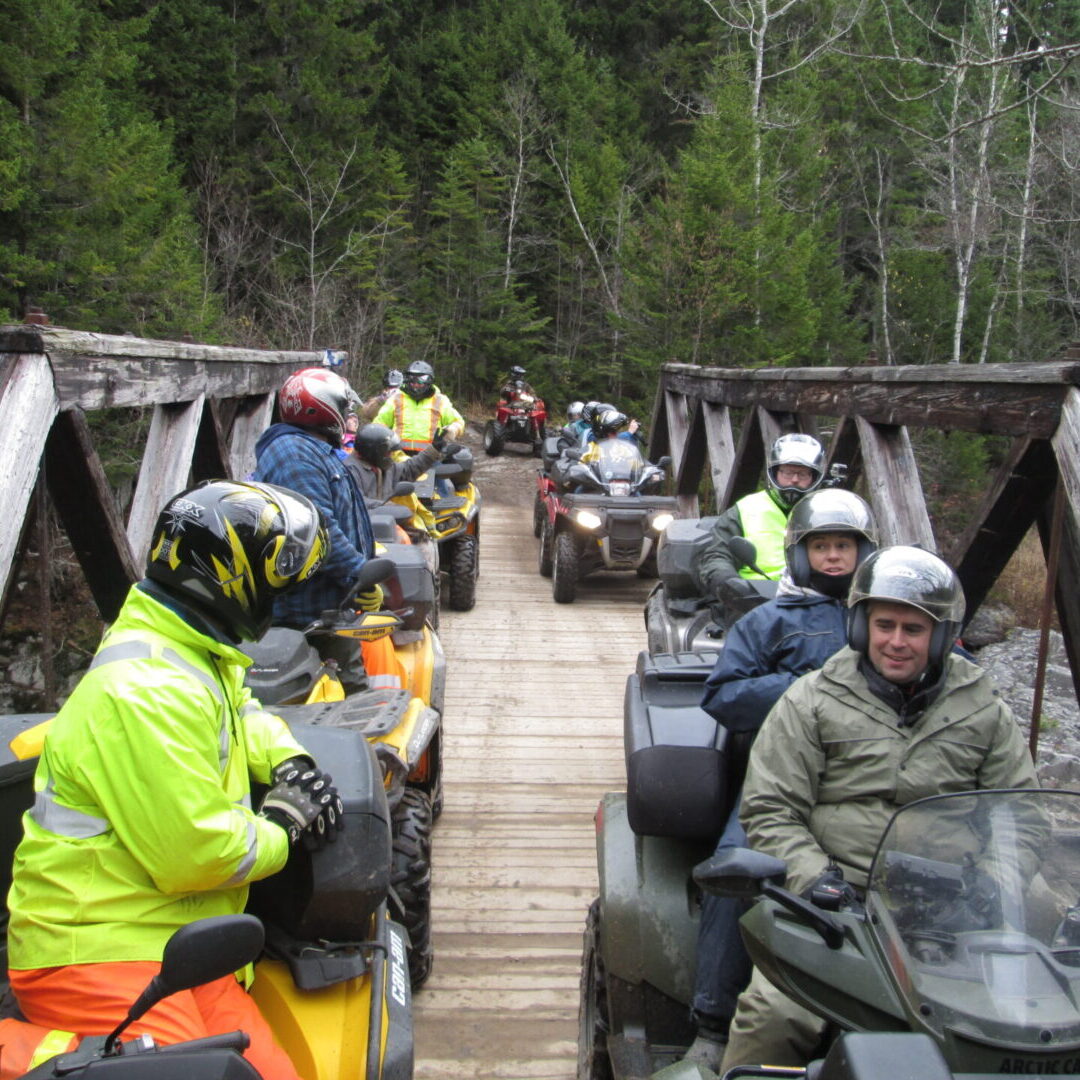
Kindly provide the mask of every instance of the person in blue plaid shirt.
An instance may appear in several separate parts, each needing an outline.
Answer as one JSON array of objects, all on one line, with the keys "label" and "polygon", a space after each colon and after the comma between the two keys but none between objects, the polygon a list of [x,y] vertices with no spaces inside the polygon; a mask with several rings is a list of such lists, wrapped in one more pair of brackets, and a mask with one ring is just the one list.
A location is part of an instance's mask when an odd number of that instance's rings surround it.
[{"label": "person in blue plaid shirt", "polygon": [[[339,452],[347,417],[359,400],[344,379],[323,367],[298,371],[287,379],[278,395],[280,421],[263,432],[256,445],[255,479],[299,492],[309,498],[324,513],[331,541],[330,550],[317,575],[275,601],[273,623],[303,630],[325,610],[340,607],[354,592],[361,566],[374,554],[374,539],[364,499]],[[341,637],[321,636],[316,644],[323,658],[336,660],[346,691],[366,686],[358,642]],[[382,603],[382,589],[377,585],[354,597],[357,608],[377,611]]]}]

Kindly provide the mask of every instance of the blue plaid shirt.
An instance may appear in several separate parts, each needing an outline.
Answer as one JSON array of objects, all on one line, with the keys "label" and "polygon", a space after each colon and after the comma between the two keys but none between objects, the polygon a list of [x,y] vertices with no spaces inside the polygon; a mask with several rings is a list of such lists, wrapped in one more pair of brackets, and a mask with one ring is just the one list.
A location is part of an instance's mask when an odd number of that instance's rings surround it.
[{"label": "blue plaid shirt", "polygon": [[276,599],[274,607],[274,623],[303,626],[317,618],[322,611],[338,607],[353,591],[361,566],[375,551],[370,521],[363,498],[337,450],[322,440],[293,425],[275,424],[265,431],[256,444],[255,480],[273,484],[301,493],[311,499],[324,515],[330,536],[330,552],[314,577]]}]

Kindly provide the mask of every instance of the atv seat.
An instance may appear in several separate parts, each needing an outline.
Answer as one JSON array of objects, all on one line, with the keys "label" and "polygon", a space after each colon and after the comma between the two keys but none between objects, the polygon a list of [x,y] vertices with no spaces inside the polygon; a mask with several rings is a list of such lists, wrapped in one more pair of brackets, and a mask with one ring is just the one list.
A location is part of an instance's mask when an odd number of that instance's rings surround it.
[{"label": "atv seat", "polygon": [[733,775],[732,760],[739,755],[727,730],[699,707],[703,685],[718,656],[712,652],[650,655],[643,651],[638,658],[637,671],[627,679],[624,703],[624,748],[627,772],[627,810],[630,827],[638,835],[693,839],[718,837],[730,813],[741,779]]}]

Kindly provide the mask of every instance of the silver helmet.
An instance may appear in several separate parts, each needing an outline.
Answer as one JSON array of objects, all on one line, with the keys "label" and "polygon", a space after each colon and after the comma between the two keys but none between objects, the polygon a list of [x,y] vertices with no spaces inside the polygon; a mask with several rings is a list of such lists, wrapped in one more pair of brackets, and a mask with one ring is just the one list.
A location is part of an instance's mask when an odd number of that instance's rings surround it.
[{"label": "silver helmet", "polygon": [[839,489],[827,489],[809,493],[797,502],[789,515],[784,539],[785,560],[794,584],[804,587],[810,584],[811,571],[806,546],[803,542],[808,535],[820,533],[837,533],[854,534],[859,538],[856,565],[860,566],[878,547],[878,532],[871,509],[864,500],[852,492]]},{"label": "silver helmet", "polygon": [[929,660],[932,665],[940,665],[958,636],[965,613],[965,600],[962,587],[956,573],[938,556],[916,547],[896,546],[878,550],[857,569],[849,593],[848,639],[850,646],[865,655],[868,645],[867,607],[870,600],[909,605],[925,613],[935,624],[930,643]]},{"label": "silver helmet", "polygon": [[[815,490],[821,483],[825,474],[825,455],[821,444],[815,437],[802,433],[793,433],[777,437],[769,451],[766,472],[768,486],[786,506],[791,507],[810,491]],[[813,474],[813,480],[807,489],[780,485],[777,478],[777,470],[784,465],[806,466]]]}]

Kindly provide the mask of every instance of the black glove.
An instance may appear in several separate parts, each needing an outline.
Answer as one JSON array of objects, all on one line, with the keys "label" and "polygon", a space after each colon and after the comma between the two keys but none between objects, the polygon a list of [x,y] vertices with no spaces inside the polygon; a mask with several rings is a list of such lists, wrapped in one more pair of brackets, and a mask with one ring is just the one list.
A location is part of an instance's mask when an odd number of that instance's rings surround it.
[{"label": "black glove", "polygon": [[833,864],[827,867],[821,875],[800,894],[816,906],[825,910],[836,911],[853,906],[858,898],[853,886],[845,881],[842,872],[839,867]]},{"label": "black glove", "polygon": [[454,442],[445,442],[441,452],[443,462],[452,460],[457,453],[463,448],[462,444]]},{"label": "black glove", "polygon": [[438,428],[435,432],[431,440],[431,446],[442,455],[447,445],[447,440],[444,428]]},{"label": "black glove", "polygon": [[275,782],[265,796],[260,809],[260,814],[284,829],[289,837],[290,847],[303,841],[308,850],[315,851],[336,839],[336,833],[344,828],[344,806],[329,777],[304,758],[292,758],[274,768],[273,777]]},{"label": "black glove", "polygon": [[722,579],[715,584],[716,597],[727,606],[741,610],[746,607],[748,602],[763,599],[750,581],[738,575],[733,575]]}]

